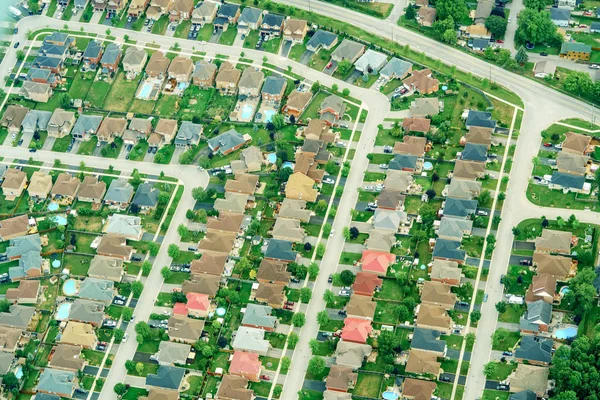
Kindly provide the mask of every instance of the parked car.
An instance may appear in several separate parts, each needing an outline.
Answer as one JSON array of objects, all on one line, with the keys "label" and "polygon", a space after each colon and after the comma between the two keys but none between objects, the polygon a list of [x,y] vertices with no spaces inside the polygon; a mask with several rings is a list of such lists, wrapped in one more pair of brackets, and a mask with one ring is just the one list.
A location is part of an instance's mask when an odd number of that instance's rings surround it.
[{"label": "parked car", "polygon": [[340,290],[338,294],[340,296],[345,297],[349,297],[351,296],[351,292],[348,290]]},{"label": "parked car", "polygon": [[328,283],[332,283],[333,280],[333,276],[331,275],[329,275],[328,279]]},{"label": "parked car", "polygon": [[543,143],[543,146],[546,147],[552,147],[552,144],[550,143]]},{"label": "parked car", "polygon": [[262,375],[261,374],[260,379],[269,381],[271,378],[270,376],[266,375]]},{"label": "parked car", "polygon": [[482,216],[487,216],[490,214],[487,211],[479,210],[477,211],[477,215]]},{"label": "parked car", "polygon": [[484,293],[483,302],[487,302],[488,298],[488,294],[486,293],[485,295]]},{"label": "parked car", "polygon": [[591,69],[600,69],[600,66],[597,64],[590,64],[589,67]]},{"label": "parked car", "polygon": [[548,56],[548,53],[546,52],[540,52],[540,56]]},{"label": "parked car", "polygon": [[509,351],[503,351],[502,354],[504,356],[513,356],[513,352]]},{"label": "parked car", "polygon": [[345,316],[347,315],[347,311],[345,310],[339,310],[338,313],[338,315]]},{"label": "parked car", "polygon": [[445,382],[449,382],[451,381],[450,377],[442,375],[440,378],[440,381]]},{"label": "parked car", "polygon": [[509,386],[507,385],[501,384],[496,387],[496,390],[500,390],[505,391],[509,390]]},{"label": "parked car", "polygon": [[384,170],[388,169],[388,164],[380,164],[379,167],[380,169],[384,169]]},{"label": "parked car", "polygon": [[19,47],[20,43],[21,42],[16,42],[14,45],[14,47],[15,49]]},{"label": "parked car", "polygon": [[336,182],[331,178],[328,177],[323,179],[323,183],[328,184],[333,184]]},{"label": "parked car", "polygon": [[30,153],[34,153],[37,152],[37,148],[30,148],[29,151]]},{"label": "parked car", "polygon": [[122,340],[123,343],[127,342],[128,337],[128,333],[125,333]]},{"label": "parked car", "polygon": [[332,67],[333,63],[331,60],[327,65],[326,68],[329,69]]},{"label": "parked car", "polygon": [[520,265],[530,266],[532,265],[532,261],[529,259],[523,259],[520,261]]},{"label": "parked car", "polygon": [[288,310],[292,311],[293,309],[293,307],[288,305],[284,305],[284,309],[287,310]]},{"label": "parked car", "polygon": [[291,281],[293,283],[300,283],[300,280],[297,278],[291,278],[290,282]]}]

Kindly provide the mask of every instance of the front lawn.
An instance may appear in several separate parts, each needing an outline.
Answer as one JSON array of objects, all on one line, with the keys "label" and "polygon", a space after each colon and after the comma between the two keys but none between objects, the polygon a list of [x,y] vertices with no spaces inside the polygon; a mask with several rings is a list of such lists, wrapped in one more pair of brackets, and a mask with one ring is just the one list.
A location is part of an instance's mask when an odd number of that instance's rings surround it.
[{"label": "front lawn", "polygon": [[517,342],[520,340],[521,336],[519,332],[509,332],[506,339],[502,340],[502,341],[497,338],[497,336],[492,337],[493,341],[492,348],[493,350],[502,351],[512,351]]},{"label": "front lawn", "polygon": [[67,150],[71,142],[71,136],[69,135],[62,138],[59,138],[55,139],[55,141],[51,150],[54,152],[58,152],[65,153]]},{"label": "front lawn", "polygon": [[228,31],[223,32],[219,38],[219,44],[231,46],[234,42],[238,32],[237,33],[237,28],[233,27],[234,26],[229,26],[227,30]]}]

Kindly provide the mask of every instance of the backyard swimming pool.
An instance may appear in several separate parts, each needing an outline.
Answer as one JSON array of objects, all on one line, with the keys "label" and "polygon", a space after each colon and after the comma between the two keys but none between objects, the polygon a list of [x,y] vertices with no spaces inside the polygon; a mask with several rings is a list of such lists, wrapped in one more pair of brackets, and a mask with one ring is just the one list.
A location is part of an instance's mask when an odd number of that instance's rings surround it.
[{"label": "backyard swimming pool", "polygon": [[56,318],[58,320],[64,320],[68,318],[72,304],[73,303],[64,303],[60,305],[57,307]]},{"label": "backyard swimming pool", "polygon": [[294,164],[291,162],[287,161],[283,163],[282,164],[282,168],[288,168],[292,169],[294,168]]},{"label": "backyard swimming pool", "polygon": [[19,366],[15,373],[15,377],[18,379],[21,379],[23,376],[23,370],[21,366]]},{"label": "backyard swimming pool", "polygon": [[63,293],[67,296],[73,296],[77,294],[78,292],[78,284],[77,280],[73,279],[68,279],[63,285]]},{"label": "backyard swimming pool", "polygon": [[552,335],[554,338],[559,339],[565,340],[573,338],[577,336],[577,332],[578,330],[577,326],[570,326],[572,325],[556,330]]},{"label": "backyard swimming pool", "polygon": [[269,153],[267,156],[267,161],[272,164],[275,164],[277,160],[277,158],[276,153]]},{"label": "backyard swimming pool", "polygon": [[65,216],[60,215],[56,215],[51,217],[51,219],[56,223],[61,226],[66,226],[67,224],[67,219]]},{"label": "backyard swimming pool", "polygon": [[399,398],[399,395],[395,392],[391,391],[387,391],[382,393],[382,398],[386,400],[395,400]]},{"label": "backyard swimming pool", "polygon": [[251,105],[247,104],[246,104],[242,107],[241,117],[245,120],[250,120],[252,117],[254,110],[254,109]]},{"label": "backyard swimming pool", "polygon": [[57,211],[59,208],[59,204],[55,202],[51,202],[47,207],[48,211]]},{"label": "backyard swimming pool", "polygon": [[148,100],[150,99],[151,91],[152,93],[153,84],[148,82],[143,82],[142,85],[138,94],[138,98],[139,98],[143,100]]},{"label": "backyard swimming pool", "polygon": [[274,110],[265,110],[264,113],[264,122],[271,122],[272,118],[276,113],[276,111]]},{"label": "backyard swimming pool", "polygon": [[424,162],[423,167],[423,169],[428,171],[433,169],[433,167],[432,163],[427,161],[428,162]]}]

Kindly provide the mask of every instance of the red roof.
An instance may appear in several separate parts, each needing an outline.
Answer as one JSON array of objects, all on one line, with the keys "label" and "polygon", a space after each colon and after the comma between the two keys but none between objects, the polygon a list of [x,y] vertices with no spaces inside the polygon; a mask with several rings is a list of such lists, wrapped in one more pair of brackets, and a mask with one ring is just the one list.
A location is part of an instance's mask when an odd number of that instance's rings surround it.
[{"label": "red roof", "polygon": [[393,254],[386,252],[370,250],[364,250],[361,261],[362,265],[362,270],[365,271],[386,274],[389,266],[390,265],[395,262],[396,256]]},{"label": "red roof", "polygon": [[360,343],[366,343],[368,337],[373,328],[370,321],[366,319],[356,318],[346,318],[344,321],[344,327],[341,335],[341,339],[345,341]]},{"label": "red roof", "polygon": [[187,308],[185,303],[175,303],[174,307],[173,308],[173,314],[176,315],[182,315],[187,316],[188,314]]},{"label": "red roof", "polygon": [[203,294],[192,292],[186,294],[187,300],[187,309],[189,310],[208,311],[210,306],[210,300],[208,294]]},{"label": "red roof", "polygon": [[262,365],[259,359],[259,355],[257,354],[238,351],[235,351],[229,367],[229,374],[252,375],[259,374],[261,370]]},{"label": "red roof", "polygon": [[352,287],[353,291],[356,293],[372,296],[374,292],[376,287],[382,287],[383,280],[376,275],[370,273],[362,272],[358,272],[354,283]]}]

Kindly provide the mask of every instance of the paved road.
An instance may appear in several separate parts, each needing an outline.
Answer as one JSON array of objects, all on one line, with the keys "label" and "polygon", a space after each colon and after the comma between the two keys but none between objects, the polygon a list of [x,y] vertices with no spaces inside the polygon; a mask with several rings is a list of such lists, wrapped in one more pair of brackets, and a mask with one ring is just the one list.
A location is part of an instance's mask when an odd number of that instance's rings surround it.
[{"label": "paved road", "polygon": [[504,43],[504,48],[509,49],[513,55],[516,51],[514,44],[514,40],[515,34],[517,27],[517,16],[519,12],[523,9],[523,0],[514,0],[507,5],[510,10],[509,17],[510,21],[507,25],[507,29],[505,34]]}]

